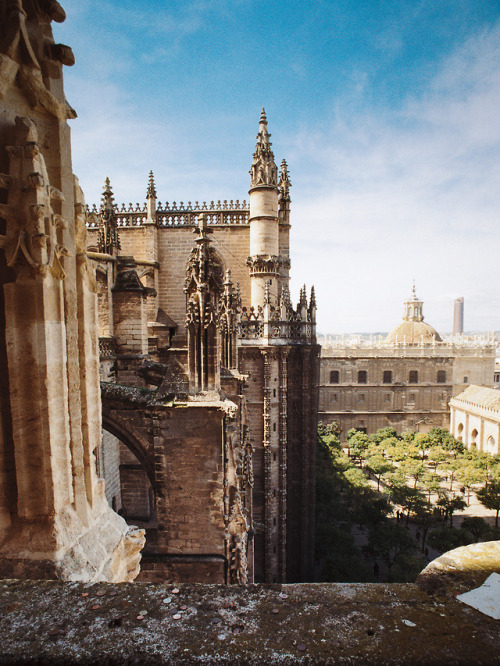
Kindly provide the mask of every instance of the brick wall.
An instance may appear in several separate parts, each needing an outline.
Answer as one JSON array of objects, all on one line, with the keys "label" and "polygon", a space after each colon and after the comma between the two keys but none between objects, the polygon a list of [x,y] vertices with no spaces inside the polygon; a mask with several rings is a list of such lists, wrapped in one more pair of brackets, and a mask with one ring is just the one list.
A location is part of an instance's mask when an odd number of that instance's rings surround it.
[{"label": "brick wall", "polygon": [[158,483],[157,513],[159,527],[158,542],[159,546],[167,547],[170,554],[195,553],[224,554],[223,479],[222,412],[216,408],[212,409],[200,406],[187,408],[178,407],[167,411],[160,424],[160,434],[155,445],[155,464]]},{"label": "brick wall", "polygon": [[[188,259],[194,244],[195,236],[191,227],[185,228],[163,228],[159,230],[159,239],[158,260],[160,264],[159,281],[159,306],[179,324],[178,334],[182,334],[184,330],[186,299],[184,291],[184,281]],[[249,251],[249,226],[213,226],[211,236],[212,246],[221,257],[224,269],[230,269],[233,283],[239,282],[243,303],[248,305],[250,300],[250,280],[246,261]]]}]

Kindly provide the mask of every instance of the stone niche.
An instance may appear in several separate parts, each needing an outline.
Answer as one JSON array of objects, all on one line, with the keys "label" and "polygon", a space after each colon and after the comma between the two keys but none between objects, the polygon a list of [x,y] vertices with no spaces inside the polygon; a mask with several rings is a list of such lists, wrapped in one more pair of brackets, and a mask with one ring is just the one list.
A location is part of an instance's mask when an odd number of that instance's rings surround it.
[{"label": "stone niche", "polygon": [[103,483],[96,476],[95,453],[101,438],[96,291],[95,276],[87,261],[83,194],[72,172],[68,120],[76,115],[65,100],[62,83],[62,65],[74,62],[70,47],[54,44],[50,21],[64,21],[64,11],[55,0],[1,0],[0,5],[0,575],[6,577],[57,578],[64,580],[132,581],[139,572],[140,551],[145,539],[142,531],[131,528],[107,505]]}]

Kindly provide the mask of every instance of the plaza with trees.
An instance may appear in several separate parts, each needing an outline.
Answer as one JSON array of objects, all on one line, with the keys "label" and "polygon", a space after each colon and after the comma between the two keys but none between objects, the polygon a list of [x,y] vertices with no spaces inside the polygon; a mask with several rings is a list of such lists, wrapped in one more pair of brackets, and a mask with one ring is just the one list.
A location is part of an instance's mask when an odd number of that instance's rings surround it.
[{"label": "plaza with trees", "polygon": [[[406,432],[399,436],[393,427],[382,428],[372,435],[349,429],[343,442],[338,424],[318,425],[316,529],[316,575],[318,581],[347,582],[381,581],[402,582],[412,581],[431,559],[448,550],[474,542],[500,539],[498,516],[500,512],[500,458],[474,449],[468,450],[445,428],[432,428],[429,433]],[[464,515],[460,524],[455,514],[466,511],[474,499],[482,505],[481,513],[490,515],[490,522],[480,515]]]}]

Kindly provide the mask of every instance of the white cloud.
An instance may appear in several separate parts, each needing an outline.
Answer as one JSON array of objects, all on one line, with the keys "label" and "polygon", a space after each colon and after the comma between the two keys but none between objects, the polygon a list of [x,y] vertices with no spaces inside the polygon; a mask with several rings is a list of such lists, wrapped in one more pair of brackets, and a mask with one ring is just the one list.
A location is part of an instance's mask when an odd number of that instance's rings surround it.
[{"label": "white cloud", "polygon": [[[495,267],[499,248],[500,172],[500,23],[474,37],[435,67],[435,74],[425,91],[393,109],[369,111],[370,74],[354,67],[349,90],[331,103],[331,122],[317,115],[312,100],[303,100],[303,109],[311,105],[309,126],[287,136],[269,119],[278,162],[282,156],[279,147],[285,147],[292,178],[292,254],[294,299],[302,282],[317,285],[319,327],[325,331],[388,330],[399,322],[403,302],[416,278],[418,294],[425,300],[425,318],[441,332],[451,328],[453,297],[464,295],[467,328],[500,328],[499,281]],[[246,198],[249,166],[259,111],[242,107],[250,98],[233,99],[228,92],[219,91],[221,102],[200,99],[197,89],[191,91],[195,109],[174,102],[179,91],[170,88],[168,77],[160,76],[149,97],[135,94],[127,74],[132,66],[129,38],[120,37],[120,20],[129,21],[126,13],[117,17],[108,40],[96,38],[90,51],[84,38],[63,38],[80,51],[75,68],[66,73],[66,94],[80,116],[72,124],[74,165],[89,203],[98,202],[104,177],[110,176],[118,202],[143,202],[149,170],[154,169],[160,200]],[[139,16],[137,28],[153,31],[149,35],[176,27],[179,38],[195,36],[200,21],[208,20],[210,10],[235,13],[233,2],[190,2],[174,16],[163,11],[152,24],[149,15]],[[151,36],[141,56],[154,62],[179,47],[175,39],[160,43]],[[77,6],[72,10],[73,24],[84,30],[85,13]],[[288,128],[294,126],[293,109],[287,115]],[[213,106],[201,119],[206,101]]]},{"label": "white cloud", "polygon": [[[499,251],[500,169],[500,126],[497,119],[500,106],[500,25],[479,34],[442,63],[424,96],[409,100],[402,108],[375,116],[367,114],[350,116],[338,100],[336,119],[327,132],[313,131],[297,138],[292,162],[300,165],[293,183],[303,182],[301,171],[305,169],[312,175],[303,191],[295,187],[294,222],[294,248],[300,247],[293,270],[307,277],[317,285],[320,329],[331,331],[392,329],[401,316],[403,298],[410,292],[411,280],[416,277],[418,293],[425,299],[426,319],[441,331],[450,329],[454,296],[465,295],[468,328],[500,328],[499,291],[500,281],[495,267]],[[449,300],[444,303],[441,294],[448,294]]]}]

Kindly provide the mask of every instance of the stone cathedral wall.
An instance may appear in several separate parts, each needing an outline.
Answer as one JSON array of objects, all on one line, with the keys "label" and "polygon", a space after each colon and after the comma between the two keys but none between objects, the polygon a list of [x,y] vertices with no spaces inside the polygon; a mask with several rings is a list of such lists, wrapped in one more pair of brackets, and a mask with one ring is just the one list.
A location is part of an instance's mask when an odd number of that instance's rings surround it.
[{"label": "stone cathedral wall", "polygon": [[[188,259],[194,243],[193,226],[157,228],[152,232],[157,234],[157,255],[153,256],[146,249],[146,234],[151,233],[151,227],[119,227],[120,255],[133,256],[136,261],[157,261],[159,266],[158,281],[158,306],[162,309],[179,325],[178,335],[183,335],[186,309],[186,297],[184,291],[184,281]],[[213,225],[211,229],[212,246],[222,261],[224,269],[230,269],[233,284],[239,283],[243,305],[250,307],[250,279],[246,261],[249,254],[249,225]],[[89,246],[95,246],[97,239],[97,231],[89,230]]]}]

